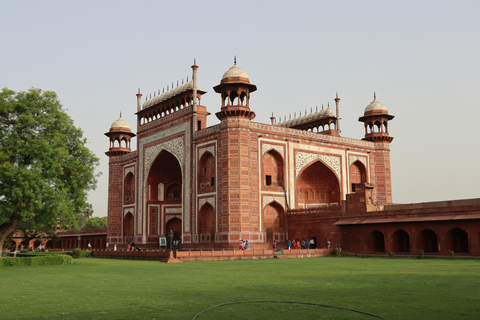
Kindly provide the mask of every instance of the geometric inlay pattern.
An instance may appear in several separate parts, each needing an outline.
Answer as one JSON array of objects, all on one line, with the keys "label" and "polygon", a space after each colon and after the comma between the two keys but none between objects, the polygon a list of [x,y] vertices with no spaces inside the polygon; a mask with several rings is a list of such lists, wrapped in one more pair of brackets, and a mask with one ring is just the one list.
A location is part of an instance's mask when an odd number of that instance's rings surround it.
[{"label": "geometric inlay pattern", "polygon": [[262,149],[262,155],[266,153],[268,151],[272,149],[276,150],[277,151],[283,156],[284,156],[284,146],[268,144],[263,144]]},{"label": "geometric inlay pattern", "polygon": [[204,204],[207,203],[209,203],[215,210],[215,197],[210,197],[208,198],[203,198],[199,199],[199,201],[198,208],[201,209]]},{"label": "geometric inlay pattern", "polygon": [[307,165],[313,161],[319,159],[325,164],[331,168],[340,180],[341,175],[340,160],[340,156],[334,156],[311,153],[301,152],[297,151],[295,154],[296,172],[296,178],[299,172]]},{"label": "geometric inlay pattern", "polygon": [[364,164],[365,168],[367,168],[367,161],[366,157],[362,157],[354,155],[350,155],[349,160],[349,166],[351,166],[354,162],[358,160],[359,161]]},{"label": "geometric inlay pattern", "polygon": [[208,151],[209,152],[215,157],[215,146],[213,145],[211,146],[199,149],[199,154],[198,159],[201,159],[202,155],[206,152]]},{"label": "geometric inlay pattern", "polygon": [[263,208],[264,208],[269,204],[275,201],[281,205],[285,211],[285,199],[284,197],[274,196],[263,196]]}]

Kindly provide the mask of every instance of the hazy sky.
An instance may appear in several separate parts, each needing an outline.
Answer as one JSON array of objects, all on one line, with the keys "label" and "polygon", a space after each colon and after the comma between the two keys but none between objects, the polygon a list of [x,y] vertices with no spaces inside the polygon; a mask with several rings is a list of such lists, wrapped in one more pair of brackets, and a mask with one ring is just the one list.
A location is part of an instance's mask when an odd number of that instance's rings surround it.
[{"label": "hazy sky", "polygon": [[108,139],[104,134],[121,114],[136,133],[136,95],[138,87],[145,96],[183,79],[191,78],[191,65],[196,57],[199,89],[207,91],[201,100],[211,114],[207,120],[209,126],[218,123],[214,113],[220,110],[221,98],[212,89],[231,66],[235,55],[239,66],[248,73],[250,80],[259,89],[251,95],[250,106],[257,116],[254,121],[269,124],[272,112],[278,117],[305,111],[329,103],[334,106],[335,93],[339,92],[342,136],[362,139],[365,130],[358,119],[372,100],[373,92],[395,117],[389,124],[390,135],[394,137],[391,147],[391,162],[394,203],[405,203],[460,199],[480,197],[480,132],[480,1],[131,1],[10,1],[0,0],[0,86],[21,92],[32,87],[55,91],[64,107],[88,140],[88,146],[101,160],[98,188],[89,195],[96,216],[106,216],[108,181]]}]

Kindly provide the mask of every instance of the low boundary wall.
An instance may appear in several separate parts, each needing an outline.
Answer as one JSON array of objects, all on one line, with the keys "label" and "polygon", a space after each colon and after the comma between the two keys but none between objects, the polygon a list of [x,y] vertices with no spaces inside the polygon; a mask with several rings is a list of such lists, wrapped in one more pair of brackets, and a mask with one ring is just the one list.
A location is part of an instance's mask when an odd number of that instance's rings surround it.
[{"label": "low boundary wall", "polygon": [[[231,249],[223,249],[221,250],[185,250],[175,251],[175,258],[185,261],[198,261],[221,260],[259,259],[264,259],[273,258],[274,254],[272,249],[253,249],[249,250]],[[169,250],[152,250],[146,249],[139,251],[132,251],[120,250],[116,251],[98,250],[92,250],[92,257],[123,259],[146,260],[161,260],[169,257]],[[297,258],[318,257],[332,254],[333,249],[294,249],[288,250],[283,249],[283,254],[276,254],[277,258]]]}]

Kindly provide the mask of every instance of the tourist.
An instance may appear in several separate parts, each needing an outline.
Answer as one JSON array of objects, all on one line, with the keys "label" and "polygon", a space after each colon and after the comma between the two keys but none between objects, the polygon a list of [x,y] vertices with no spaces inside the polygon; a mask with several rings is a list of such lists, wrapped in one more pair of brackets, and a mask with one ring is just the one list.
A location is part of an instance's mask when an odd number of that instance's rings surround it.
[{"label": "tourist", "polygon": [[327,240],[327,249],[330,249],[331,248],[331,244],[329,240]]},{"label": "tourist", "polygon": [[132,241],[131,244],[131,250],[134,251],[135,245],[134,241]]},{"label": "tourist", "polygon": [[306,245],[306,249],[309,249],[310,247],[310,242],[307,238]]},{"label": "tourist", "polygon": [[115,242],[114,247],[114,251],[117,251],[117,246]]},{"label": "tourist", "polygon": [[131,243],[128,243],[127,247],[127,251],[130,251],[131,249]]},{"label": "tourist", "polygon": [[292,249],[297,249],[297,244],[295,240],[296,239],[293,239],[292,244]]},{"label": "tourist", "polygon": [[243,240],[240,239],[239,249],[243,250]]},{"label": "tourist", "polygon": [[106,251],[109,251],[109,244],[107,241],[106,246]]},{"label": "tourist", "polygon": [[248,240],[246,240],[245,245],[245,250],[248,250],[249,249],[249,245]]},{"label": "tourist", "polygon": [[292,248],[292,243],[289,239],[287,245],[287,246],[289,250]]},{"label": "tourist", "polygon": [[310,247],[313,249],[315,249],[315,242],[313,238],[311,238],[310,243]]},{"label": "tourist", "polygon": [[87,246],[88,248],[88,250],[91,250],[91,244],[89,241]]},{"label": "tourist", "polygon": [[245,243],[243,240],[241,244],[241,249],[242,251],[245,250]]},{"label": "tourist", "polygon": [[306,247],[305,239],[304,241],[302,238],[301,245],[301,249],[305,249]]},{"label": "tourist", "polygon": [[300,241],[297,241],[297,249],[301,249],[301,246]]},{"label": "tourist", "polygon": [[277,245],[276,241],[274,241],[272,247],[274,254],[277,250]]}]

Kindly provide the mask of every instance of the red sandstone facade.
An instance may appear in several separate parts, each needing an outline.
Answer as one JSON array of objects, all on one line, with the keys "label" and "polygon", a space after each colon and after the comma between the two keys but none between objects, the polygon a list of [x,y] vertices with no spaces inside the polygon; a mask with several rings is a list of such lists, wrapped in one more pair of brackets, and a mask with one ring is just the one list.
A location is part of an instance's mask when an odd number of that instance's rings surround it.
[{"label": "red sandstone facade", "polygon": [[[207,127],[208,108],[201,105],[201,96],[206,93],[197,88],[197,67],[194,63],[192,80],[141,103],[141,93],[137,94],[137,151],[130,151],[130,139],[135,135],[123,119],[116,120],[106,135],[110,138],[109,159],[109,185],[107,242],[121,247],[132,241],[144,248],[158,248],[160,239],[173,229],[176,239],[182,240],[183,248],[236,248],[240,239],[247,240],[254,249],[270,248],[275,239],[281,246],[288,239],[315,239],[319,247],[324,247],[327,241],[340,245],[349,252],[409,252],[422,248],[441,253],[447,248],[478,254],[478,217],[480,205],[475,202],[468,212],[474,212],[467,219],[441,218],[462,212],[440,204],[434,212],[392,205],[390,158],[390,144],[393,139],[388,132],[388,122],[394,118],[377,99],[368,105],[359,121],[365,123],[365,137],[359,140],[340,136],[338,116],[340,98],[336,97],[337,115],[329,108],[287,120],[265,124],[254,122],[255,113],[249,99],[256,89],[245,72],[236,65],[228,70],[214,89],[219,95],[219,105],[212,110],[220,121],[217,125]],[[436,234],[436,250],[434,238],[430,230]]]}]

